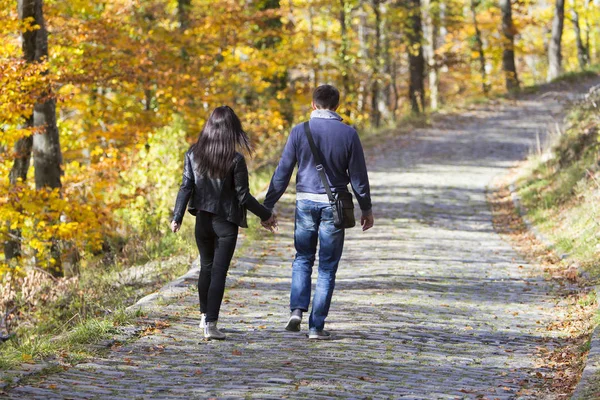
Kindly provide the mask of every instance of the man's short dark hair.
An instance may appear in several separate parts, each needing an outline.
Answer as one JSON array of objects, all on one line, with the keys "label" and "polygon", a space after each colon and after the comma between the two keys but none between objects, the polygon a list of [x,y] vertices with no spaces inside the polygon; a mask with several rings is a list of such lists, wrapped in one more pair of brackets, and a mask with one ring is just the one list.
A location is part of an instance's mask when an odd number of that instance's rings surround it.
[{"label": "man's short dark hair", "polygon": [[313,102],[317,108],[334,110],[339,104],[340,96],[338,89],[331,85],[325,84],[327,85],[322,85],[316,88],[313,93]]}]

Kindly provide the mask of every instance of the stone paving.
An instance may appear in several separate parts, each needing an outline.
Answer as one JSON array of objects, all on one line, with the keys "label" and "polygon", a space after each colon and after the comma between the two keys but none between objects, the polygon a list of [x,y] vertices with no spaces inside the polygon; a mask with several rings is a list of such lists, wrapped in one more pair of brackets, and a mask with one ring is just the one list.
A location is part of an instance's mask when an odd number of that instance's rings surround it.
[{"label": "stone paving", "polygon": [[[536,349],[541,339],[553,334],[544,328],[557,317],[557,295],[538,266],[526,263],[493,229],[490,210],[486,202],[486,190],[491,181],[525,156],[534,143],[536,133],[545,128],[560,109],[559,102],[547,97],[466,114],[450,128],[420,129],[370,152],[369,161],[377,226],[365,234],[358,229],[349,230],[327,328],[335,334],[334,341],[307,341],[305,320],[301,334],[285,332],[293,250],[292,242],[291,195],[282,203],[280,234],[249,246],[233,271],[236,278],[228,290],[219,324],[229,336],[225,342],[207,342],[201,339],[193,280],[189,280],[190,289],[167,301],[156,301],[147,318],[169,322],[169,326],[113,349],[106,356],[50,376],[38,383],[12,388],[7,397],[15,399],[110,398],[129,399],[224,398],[507,399],[551,399],[541,388],[548,370],[536,365]],[[554,337],[545,346],[561,346],[561,337]]]}]

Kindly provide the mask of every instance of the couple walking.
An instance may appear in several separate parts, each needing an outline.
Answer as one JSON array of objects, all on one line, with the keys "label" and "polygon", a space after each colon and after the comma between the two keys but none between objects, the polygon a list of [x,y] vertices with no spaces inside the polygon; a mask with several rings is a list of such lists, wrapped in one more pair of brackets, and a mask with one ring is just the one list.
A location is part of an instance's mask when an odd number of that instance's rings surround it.
[{"label": "couple walking", "polygon": [[[198,286],[202,328],[206,339],[225,339],[225,334],[216,327],[224,292],[227,273],[235,249],[239,227],[246,227],[246,209],[261,218],[261,225],[273,232],[278,228],[274,207],[287,188],[295,167],[298,166],[294,240],[296,252],[292,267],[292,279],[290,301],[291,314],[285,330],[299,332],[303,313],[308,311],[311,297],[311,277],[318,244],[320,244],[318,275],[309,321],[309,339],[327,339],[331,336],[324,328],[335,284],[336,271],[343,251],[345,230],[335,226],[333,210],[313,154],[316,150],[332,193],[347,192],[350,183],[362,211],[361,225],[364,232],[373,226],[369,184],[363,150],[356,130],[341,122],[342,118],[335,112],[339,104],[339,91],[331,85],[321,85],[313,92],[313,110],[309,123],[295,126],[291,131],[278,166],[273,176],[263,206],[249,192],[248,171],[244,156],[239,151],[251,154],[250,141],[234,111],[228,106],[218,107],[212,112],[197,141],[186,153],[182,183],[177,196],[171,228],[173,232],[179,231],[186,207],[191,214],[196,216],[195,235],[201,262],[201,268]],[[308,136],[311,132],[316,149],[311,149]]]}]

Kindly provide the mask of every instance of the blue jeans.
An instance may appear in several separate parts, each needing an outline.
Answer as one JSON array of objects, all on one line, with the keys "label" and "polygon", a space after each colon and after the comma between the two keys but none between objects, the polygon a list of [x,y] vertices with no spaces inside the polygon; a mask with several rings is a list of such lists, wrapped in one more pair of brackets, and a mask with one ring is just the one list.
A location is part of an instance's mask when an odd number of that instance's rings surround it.
[{"label": "blue jeans", "polygon": [[329,204],[300,199],[296,204],[296,210],[294,238],[296,253],[292,268],[292,284],[290,300],[290,310],[299,309],[306,312],[309,307],[311,292],[311,276],[317,248],[317,242],[320,242],[318,275],[308,327],[323,330],[328,313],[335,284],[335,278],[339,262],[342,255],[345,231],[334,227],[332,210]]}]

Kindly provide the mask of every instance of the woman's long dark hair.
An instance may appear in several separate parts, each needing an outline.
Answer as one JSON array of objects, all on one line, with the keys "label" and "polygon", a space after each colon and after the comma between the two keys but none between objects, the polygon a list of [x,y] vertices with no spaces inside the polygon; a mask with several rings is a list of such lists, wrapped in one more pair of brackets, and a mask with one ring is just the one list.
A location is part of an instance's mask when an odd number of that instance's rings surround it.
[{"label": "woman's long dark hair", "polygon": [[201,176],[205,174],[212,178],[224,178],[231,167],[237,148],[250,154],[251,150],[250,141],[246,133],[242,128],[241,121],[232,109],[228,106],[222,106],[216,108],[211,114],[202,130],[197,142],[192,147],[192,153],[198,165],[198,172]]}]

